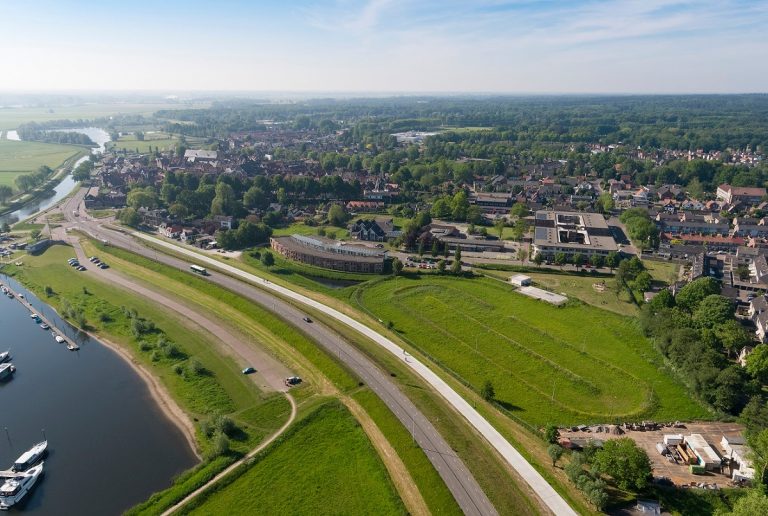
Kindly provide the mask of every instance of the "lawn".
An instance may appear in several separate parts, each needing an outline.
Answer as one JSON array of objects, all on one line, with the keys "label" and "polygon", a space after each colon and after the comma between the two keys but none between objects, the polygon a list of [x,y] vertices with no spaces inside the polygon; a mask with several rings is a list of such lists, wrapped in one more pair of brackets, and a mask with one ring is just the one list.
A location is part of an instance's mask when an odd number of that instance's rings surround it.
[{"label": "lawn", "polygon": [[288,515],[357,514],[393,515],[406,513],[383,464],[363,430],[351,414],[338,402],[328,402],[295,426],[274,445],[270,447],[246,468],[238,469],[239,475],[212,492],[204,494],[201,500],[181,513],[202,514],[284,514]]},{"label": "lawn", "polygon": [[59,166],[69,158],[82,151],[81,147],[33,142],[10,141],[2,139],[0,143],[0,184],[14,186],[14,180],[18,175],[35,171],[42,165],[46,165],[54,169]]},{"label": "lawn", "polygon": [[[637,306],[630,299],[626,289],[619,289],[614,277],[596,277],[528,271],[523,274],[532,278],[536,286],[577,299],[588,304],[622,315],[633,316],[638,312]],[[516,274],[512,272],[483,269],[482,274],[506,281],[511,276]]]},{"label": "lawn", "polygon": [[490,278],[468,279],[423,276],[411,279],[406,277],[362,285],[357,296],[361,304],[376,317],[392,323],[401,336],[478,391],[487,379],[493,382],[498,402],[517,417],[534,425],[618,421],[629,419],[679,420],[708,417],[707,411],[691,399],[682,385],[660,370],[661,358],[639,331],[633,319],[578,303],[558,308],[513,292],[512,287]]},{"label": "lawn", "polygon": [[653,260],[644,260],[643,263],[655,281],[657,281],[668,285],[678,281],[678,272],[680,268],[679,264],[672,262],[665,262]]},{"label": "lawn", "polygon": [[296,234],[310,236],[318,236],[320,232],[324,232],[328,238],[344,239],[349,238],[349,232],[347,229],[329,225],[311,226],[304,224],[304,222],[296,222],[285,227],[274,229],[273,236],[286,236]]}]

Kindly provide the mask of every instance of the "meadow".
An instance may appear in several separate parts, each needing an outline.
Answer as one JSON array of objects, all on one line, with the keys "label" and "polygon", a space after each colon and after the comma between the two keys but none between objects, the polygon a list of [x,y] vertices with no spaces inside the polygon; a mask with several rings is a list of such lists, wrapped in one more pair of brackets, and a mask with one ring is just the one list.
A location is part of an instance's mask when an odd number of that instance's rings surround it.
[{"label": "meadow", "polygon": [[180,511],[185,514],[285,514],[289,515],[358,514],[394,515],[407,513],[395,490],[384,466],[360,425],[340,402],[329,402],[316,410],[296,425],[245,468],[238,469],[239,475],[218,485],[213,491],[205,493],[189,507]]},{"label": "meadow", "polygon": [[74,146],[31,142],[0,140],[0,184],[14,186],[14,179],[19,175],[37,170],[41,166],[46,165],[54,169],[58,167],[69,158],[82,151],[83,148]]},{"label": "meadow", "polygon": [[[44,122],[54,120],[71,120],[100,118],[118,114],[140,114],[149,115],[159,110],[168,109],[185,109],[191,106],[172,103],[153,102],[141,103],[93,103],[56,107],[6,107],[0,108],[0,131],[16,129],[19,125],[30,122]],[[202,104],[195,107],[206,107]]]},{"label": "meadow", "polygon": [[145,133],[144,140],[137,140],[133,134],[121,136],[117,142],[111,142],[108,144],[109,148],[125,149],[129,151],[135,151],[138,149],[139,154],[148,152],[150,147],[154,150],[158,147],[160,151],[166,151],[174,149],[179,140],[174,136],[163,133]]},{"label": "meadow", "polygon": [[661,358],[638,329],[634,320],[577,302],[558,308],[513,292],[512,287],[490,278],[472,279],[418,276],[361,285],[353,297],[363,308],[392,326],[405,339],[478,392],[487,379],[494,384],[497,402],[515,416],[533,425],[620,421],[631,419],[677,420],[708,417],[707,411],[690,397],[685,389],[661,369]]}]

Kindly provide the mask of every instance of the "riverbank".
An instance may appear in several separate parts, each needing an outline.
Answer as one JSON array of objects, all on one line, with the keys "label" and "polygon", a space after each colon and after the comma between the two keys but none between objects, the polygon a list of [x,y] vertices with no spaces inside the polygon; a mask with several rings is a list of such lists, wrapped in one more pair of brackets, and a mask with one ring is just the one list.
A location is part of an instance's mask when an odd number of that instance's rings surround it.
[{"label": "riverbank", "polygon": [[[131,368],[146,386],[155,404],[170,422],[179,429],[193,453],[199,460],[203,460],[198,448],[194,424],[187,413],[186,414],[162,384],[143,366],[137,361],[130,351],[106,338],[94,334],[86,329],[76,328],[81,332],[85,334],[94,341],[102,343],[105,347],[113,352]],[[4,284],[21,304],[31,312],[37,313],[30,303],[6,282]],[[58,334],[64,334],[53,323],[43,316],[40,317]],[[46,304],[60,319],[65,320],[53,306]]]}]

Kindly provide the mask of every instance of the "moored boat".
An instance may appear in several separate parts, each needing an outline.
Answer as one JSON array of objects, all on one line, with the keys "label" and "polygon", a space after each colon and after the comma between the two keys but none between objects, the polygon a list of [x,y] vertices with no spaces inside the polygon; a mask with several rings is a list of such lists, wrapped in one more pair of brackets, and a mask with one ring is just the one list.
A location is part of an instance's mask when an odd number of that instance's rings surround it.
[{"label": "moored boat", "polygon": [[0,353],[0,363],[2,363],[10,359],[11,358],[10,351],[11,350],[7,350],[7,351]]},{"label": "moored boat", "polygon": [[73,342],[69,342],[67,345],[67,349],[71,351],[75,351],[80,349],[79,345]]},{"label": "moored boat", "polygon": [[15,372],[16,368],[12,363],[9,362],[7,363],[0,364],[0,380],[4,380],[10,377],[13,372]]},{"label": "moored boat", "polygon": [[54,338],[57,343],[66,343],[66,339],[59,335],[54,332],[52,334]]},{"label": "moored boat", "polygon": [[24,472],[7,479],[0,487],[0,510],[7,510],[21,501],[29,492],[42,474],[44,463],[42,462]]},{"label": "moored boat", "polygon": [[25,471],[32,466],[42,458],[47,448],[47,440],[38,443],[21,455],[14,463],[12,467],[12,471]]}]

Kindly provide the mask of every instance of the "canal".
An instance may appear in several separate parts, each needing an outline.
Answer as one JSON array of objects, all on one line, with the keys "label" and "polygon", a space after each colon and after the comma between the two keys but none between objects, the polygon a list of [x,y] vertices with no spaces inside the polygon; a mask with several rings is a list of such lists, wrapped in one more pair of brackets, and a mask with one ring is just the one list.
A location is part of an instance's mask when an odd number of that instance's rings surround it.
[{"label": "canal", "polygon": [[164,416],[146,385],[132,368],[111,349],[70,326],[56,316],[53,310],[23,289],[13,280],[0,275],[0,281],[25,295],[34,307],[63,331],[66,337],[79,343],[81,350],[72,352],[33,322],[28,311],[15,299],[0,296],[0,352],[10,348],[13,363],[17,369],[12,378],[0,383],[0,469],[8,469],[18,456],[44,437],[50,442],[43,476],[19,507],[26,514],[116,515],[169,485],[174,476],[195,464],[197,460],[180,430]]}]

